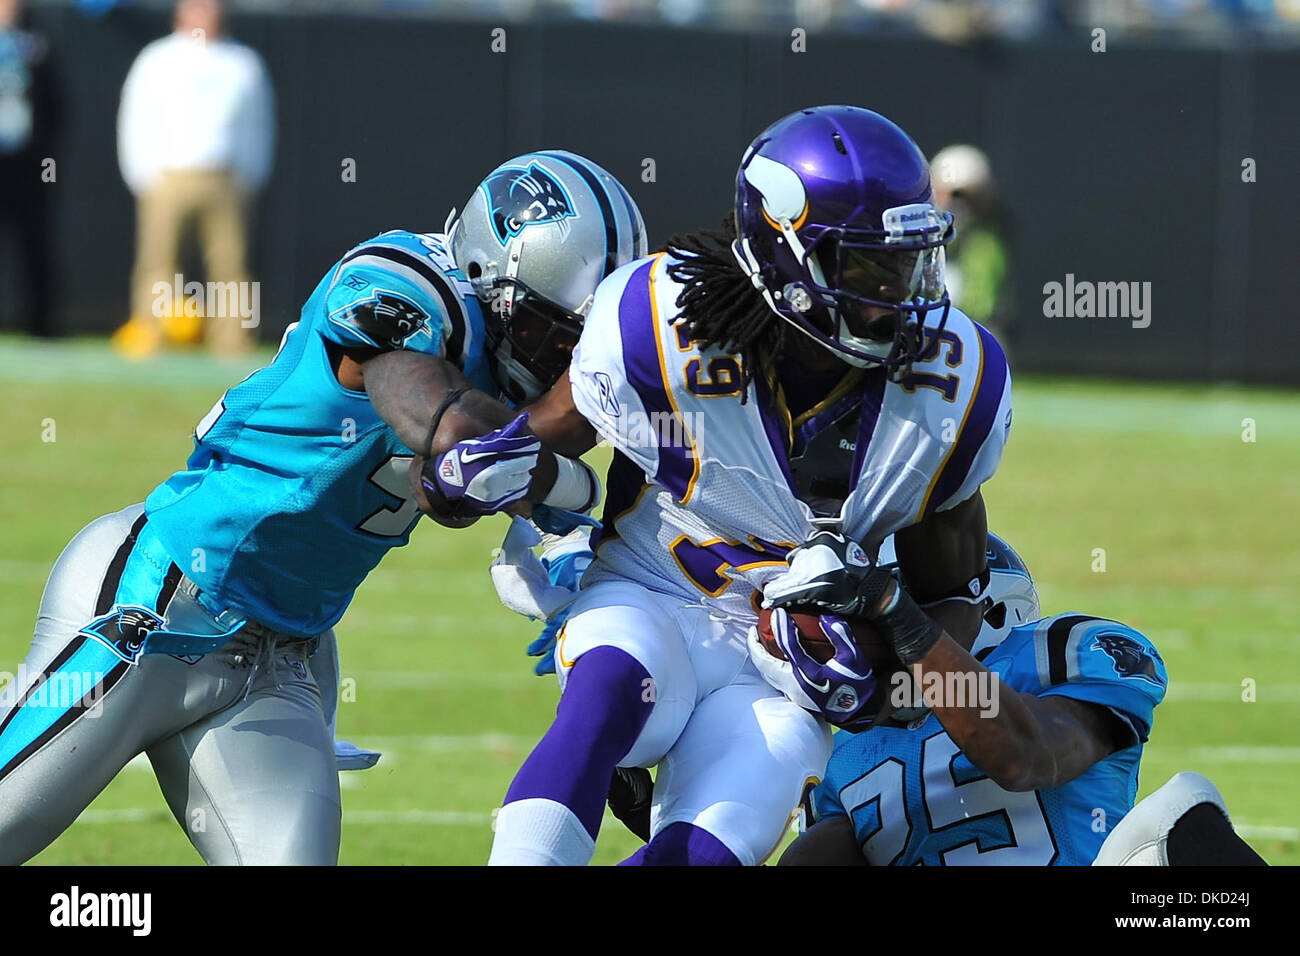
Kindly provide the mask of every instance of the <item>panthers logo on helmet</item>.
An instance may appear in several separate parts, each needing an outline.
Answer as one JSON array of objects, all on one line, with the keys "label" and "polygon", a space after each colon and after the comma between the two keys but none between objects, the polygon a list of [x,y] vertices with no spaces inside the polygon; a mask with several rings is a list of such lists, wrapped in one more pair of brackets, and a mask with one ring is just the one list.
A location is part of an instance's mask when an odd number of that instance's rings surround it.
[{"label": "panthers logo on helmet", "polygon": [[481,186],[488,198],[494,231],[502,245],[529,225],[563,220],[577,215],[562,185],[545,170],[533,162],[528,168],[506,167],[495,171]]},{"label": "panthers logo on helmet", "polygon": [[1116,671],[1123,677],[1141,678],[1162,687],[1164,682],[1158,676],[1153,658],[1141,644],[1126,636],[1114,634],[1105,634],[1096,638],[1096,645],[1113,660]]},{"label": "panthers logo on helmet", "polygon": [[156,613],[139,606],[120,606],[92,622],[78,632],[103,644],[117,656],[127,663],[135,663],[142,652],[145,641],[151,632],[160,629],[164,621]]}]

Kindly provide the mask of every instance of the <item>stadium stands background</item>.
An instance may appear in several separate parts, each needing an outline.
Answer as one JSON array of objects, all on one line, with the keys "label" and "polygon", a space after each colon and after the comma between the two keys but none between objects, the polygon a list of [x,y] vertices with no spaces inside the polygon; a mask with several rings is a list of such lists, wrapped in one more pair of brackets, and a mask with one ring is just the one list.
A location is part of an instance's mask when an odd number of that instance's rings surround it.
[{"label": "stadium stands background", "polygon": [[[1018,369],[1146,377],[1298,383],[1300,271],[1294,261],[1300,209],[1300,52],[1294,32],[1265,29],[1239,4],[1229,29],[1153,30],[1149,19],[1104,15],[1105,7],[1035,5],[1031,25],[950,32],[877,17],[823,21],[808,32],[806,53],[791,51],[796,16],[767,5],[720,4],[716,20],[687,26],[638,14],[632,3],[620,23],[525,6],[520,20],[466,4],[340,7],[326,3],[235,9],[231,32],[264,55],[275,83],[280,126],[275,173],[260,205],[253,265],[261,286],[264,340],[275,340],[328,266],[353,243],[390,227],[436,232],[487,169],[516,152],[555,145],[588,154],[620,177],[640,202],[656,244],[675,231],[720,223],[730,203],[734,170],[745,144],[766,124],[798,106],[840,101],[878,108],[913,134],[928,155],[952,141],[976,142],[990,155],[1008,208],[1015,302],[1010,342]],[[68,112],[58,168],[59,315],[65,328],[106,333],[125,319],[135,215],[116,162],[115,121],[122,80],[138,49],[170,28],[166,8],[116,8],[94,16],[62,3],[35,8],[57,56]],[[1043,285],[1069,273],[1082,280],[1151,282],[1152,325],[1134,330],[1126,319],[1044,318]],[[1107,28],[1107,52],[1092,52],[1092,27]],[[507,52],[492,52],[493,28],[505,27]],[[1242,160],[1256,162],[1257,183],[1242,182]],[[343,182],[342,163],[356,162],[356,182]]]}]

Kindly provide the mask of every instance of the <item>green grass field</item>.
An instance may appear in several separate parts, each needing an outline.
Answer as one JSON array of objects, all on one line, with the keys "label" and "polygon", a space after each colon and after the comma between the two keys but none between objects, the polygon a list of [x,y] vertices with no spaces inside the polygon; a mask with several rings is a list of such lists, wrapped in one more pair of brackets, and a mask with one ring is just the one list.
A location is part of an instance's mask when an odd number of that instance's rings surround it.
[{"label": "green grass field", "polygon": [[[1272,863],[1300,863],[1300,655],[1295,654],[1300,556],[1294,524],[1300,512],[1300,394],[1252,389],[1094,383],[1028,378],[1017,380],[1014,436],[997,477],[985,489],[991,527],[1015,545],[1034,572],[1046,611],[1083,610],[1128,622],[1148,634],[1164,654],[1172,680],[1143,761],[1142,794],[1179,769],[1199,769],[1220,784],[1241,832]],[[355,679],[356,701],[340,704],[340,734],[386,752],[376,769],[344,775],[344,864],[482,863],[491,845],[491,817],[519,763],[547,725],[557,696],[554,680],[535,678],[522,650],[538,629],[498,606],[485,569],[506,525],[501,518],[455,534],[426,523],[369,578],[338,628],[344,676]],[[45,577],[64,544],[90,519],[143,499],[189,453],[192,427],[222,392],[248,370],[189,355],[127,365],[98,343],[47,346],[0,340],[0,419],[4,441],[0,506],[0,670],[13,671],[25,654]],[[42,863],[176,864],[201,862],[166,809],[146,761],[129,765],[72,828],[36,859]],[[596,863],[613,863],[633,850],[636,842],[611,820],[598,841]],[[1253,419],[1256,441],[1243,441],[1243,419]],[[1243,701],[1243,681],[1253,681],[1255,701]]]}]

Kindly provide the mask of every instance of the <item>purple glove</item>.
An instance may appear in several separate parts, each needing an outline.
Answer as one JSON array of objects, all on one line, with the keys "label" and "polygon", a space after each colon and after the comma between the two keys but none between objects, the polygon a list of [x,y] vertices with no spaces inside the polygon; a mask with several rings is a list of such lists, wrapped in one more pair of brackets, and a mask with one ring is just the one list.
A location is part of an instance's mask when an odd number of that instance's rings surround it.
[{"label": "purple glove", "polygon": [[425,462],[421,472],[421,484],[431,502],[437,507],[458,518],[496,513],[523,499],[531,484],[541,448],[540,440],[526,430],[528,415],[526,411],[504,427],[481,437],[462,441],[434,459]]},{"label": "purple glove", "polygon": [[757,627],[751,628],[749,641],[752,661],[765,679],[803,708],[820,715],[836,726],[864,729],[874,716],[866,707],[876,690],[877,682],[872,667],[855,643],[848,623],[839,616],[825,614],[818,616],[821,633],[834,648],[835,655],[824,664],[819,663],[804,648],[799,638],[799,631],[787,610],[778,607],[772,611],[770,625],[775,639],[788,660],[782,661],[768,653],[758,640]]}]

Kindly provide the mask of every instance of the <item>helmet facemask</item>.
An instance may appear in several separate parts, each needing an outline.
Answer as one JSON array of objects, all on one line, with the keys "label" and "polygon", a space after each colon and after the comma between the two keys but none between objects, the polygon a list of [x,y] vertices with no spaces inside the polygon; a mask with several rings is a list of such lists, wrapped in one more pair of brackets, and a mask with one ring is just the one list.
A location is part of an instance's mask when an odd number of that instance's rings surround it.
[{"label": "helmet facemask", "polygon": [[[805,247],[803,238],[783,223],[782,234],[798,261],[801,279],[782,288],[777,313],[849,363],[859,367],[883,366],[895,381],[907,376],[913,363],[921,360],[935,334],[945,326],[950,304],[944,282],[944,247],[953,237],[952,217],[926,202],[885,211],[886,230],[862,230],[843,226],[802,229],[803,235],[814,234]],[[927,326],[926,318],[936,312],[939,319]]]},{"label": "helmet facemask", "polygon": [[489,354],[489,364],[495,380],[507,397],[517,404],[533,401],[555,384],[567,369],[582,331],[583,316],[547,300],[517,278],[497,278],[492,284],[491,306],[485,315]]}]

